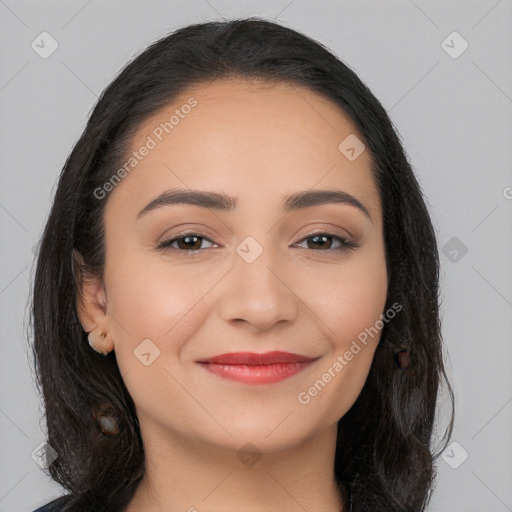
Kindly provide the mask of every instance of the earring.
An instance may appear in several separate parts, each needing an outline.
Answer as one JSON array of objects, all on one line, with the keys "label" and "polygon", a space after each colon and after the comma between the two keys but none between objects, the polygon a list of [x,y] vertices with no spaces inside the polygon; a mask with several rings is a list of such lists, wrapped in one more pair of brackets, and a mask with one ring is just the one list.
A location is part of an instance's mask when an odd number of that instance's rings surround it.
[{"label": "earring", "polygon": [[112,406],[110,406],[107,404],[102,404],[97,410],[93,412],[93,416],[96,420],[98,427],[102,433],[106,435],[111,437],[115,436],[119,433],[120,429],[119,422]]},{"label": "earring", "polygon": [[93,350],[105,356],[113,349],[113,345],[112,340],[108,337],[107,333],[103,331],[99,333],[95,329],[88,334],[88,338],[89,344]]},{"label": "earring", "polygon": [[401,350],[403,351],[396,352],[395,355],[395,362],[400,369],[402,370],[406,370],[412,367],[412,360],[409,354],[406,350]]}]

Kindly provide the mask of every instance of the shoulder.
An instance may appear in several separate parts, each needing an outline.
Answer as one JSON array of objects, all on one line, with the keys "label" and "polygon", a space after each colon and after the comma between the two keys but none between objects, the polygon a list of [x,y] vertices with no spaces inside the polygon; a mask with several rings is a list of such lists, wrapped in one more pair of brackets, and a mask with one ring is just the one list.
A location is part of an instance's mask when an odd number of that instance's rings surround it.
[{"label": "shoulder", "polygon": [[52,501],[33,511],[34,512],[61,512],[65,502],[67,501],[64,496],[62,496]]},{"label": "shoulder", "polygon": [[51,505],[47,504],[33,511],[34,512],[52,512],[55,510]]}]

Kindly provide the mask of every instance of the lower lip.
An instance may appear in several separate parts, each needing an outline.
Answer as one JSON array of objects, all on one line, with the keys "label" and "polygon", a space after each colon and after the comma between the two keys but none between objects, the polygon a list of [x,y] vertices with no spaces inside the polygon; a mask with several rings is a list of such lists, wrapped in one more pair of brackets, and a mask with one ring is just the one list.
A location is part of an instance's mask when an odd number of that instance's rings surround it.
[{"label": "lower lip", "polygon": [[224,378],[248,384],[265,384],[278,382],[297,374],[312,364],[314,360],[306,363],[278,363],[266,365],[243,365],[239,364],[235,365],[210,363],[198,363],[210,372]]}]

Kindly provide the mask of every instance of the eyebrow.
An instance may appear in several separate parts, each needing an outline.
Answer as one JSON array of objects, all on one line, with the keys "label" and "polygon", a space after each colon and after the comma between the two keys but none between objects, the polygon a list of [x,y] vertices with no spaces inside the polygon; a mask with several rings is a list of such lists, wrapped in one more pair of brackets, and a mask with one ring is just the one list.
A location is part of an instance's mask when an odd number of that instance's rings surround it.
[{"label": "eyebrow", "polygon": [[[223,193],[186,189],[171,189],[164,192],[154,199],[148,204],[138,213],[137,218],[138,219],[147,213],[158,208],[169,205],[182,204],[195,205],[220,211],[231,212],[236,208],[237,202],[236,198]],[[341,190],[308,190],[294,193],[288,196],[282,197],[282,207],[285,213],[319,205],[336,203],[350,205],[360,210],[373,222],[372,218],[367,208],[355,197],[348,193]]]}]

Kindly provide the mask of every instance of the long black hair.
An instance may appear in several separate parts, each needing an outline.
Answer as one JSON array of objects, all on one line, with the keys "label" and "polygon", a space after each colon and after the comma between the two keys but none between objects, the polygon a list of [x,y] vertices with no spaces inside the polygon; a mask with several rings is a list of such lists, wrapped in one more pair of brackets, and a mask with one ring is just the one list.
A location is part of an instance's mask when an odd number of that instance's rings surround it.
[{"label": "long black hair", "polygon": [[[37,258],[32,301],[33,347],[37,385],[44,399],[48,443],[59,453],[48,469],[52,478],[70,492],[60,499],[65,511],[99,510],[124,511],[144,475],[144,450],[134,404],[119,372],[114,351],[105,358],[91,350],[77,313],[76,300],[81,291],[81,277],[87,274],[101,277],[105,260],[103,213],[108,196],[100,199],[93,192],[106,183],[125,160],[133,136],[143,121],[186,91],[187,87],[226,77],[233,77],[291,84],[318,93],[338,107],[352,120],[372,159],[372,175],[381,199],[387,271],[389,278],[386,310],[397,302],[403,309],[384,326],[365,385],[355,403],[339,422],[334,473],[341,488],[349,489],[354,510],[409,512],[426,510],[435,482],[437,454],[433,445],[436,410],[443,377],[448,386],[453,407],[453,393],[444,370],[439,305],[439,258],[435,234],[423,195],[396,131],[384,108],[356,74],[321,44],[292,29],[255,17],[190,25],[156,41],[131,61],[103,92],[61,172],[51,211],[43,234]],[[95,418],[99,409],[115,417],[121,430],[115,437],[104,434]],[[414,362],[411,368],[402,371],[395,362],[395,353],[406,349]],[[451,437],[454,415],[452,411],[444,447]]]}]

